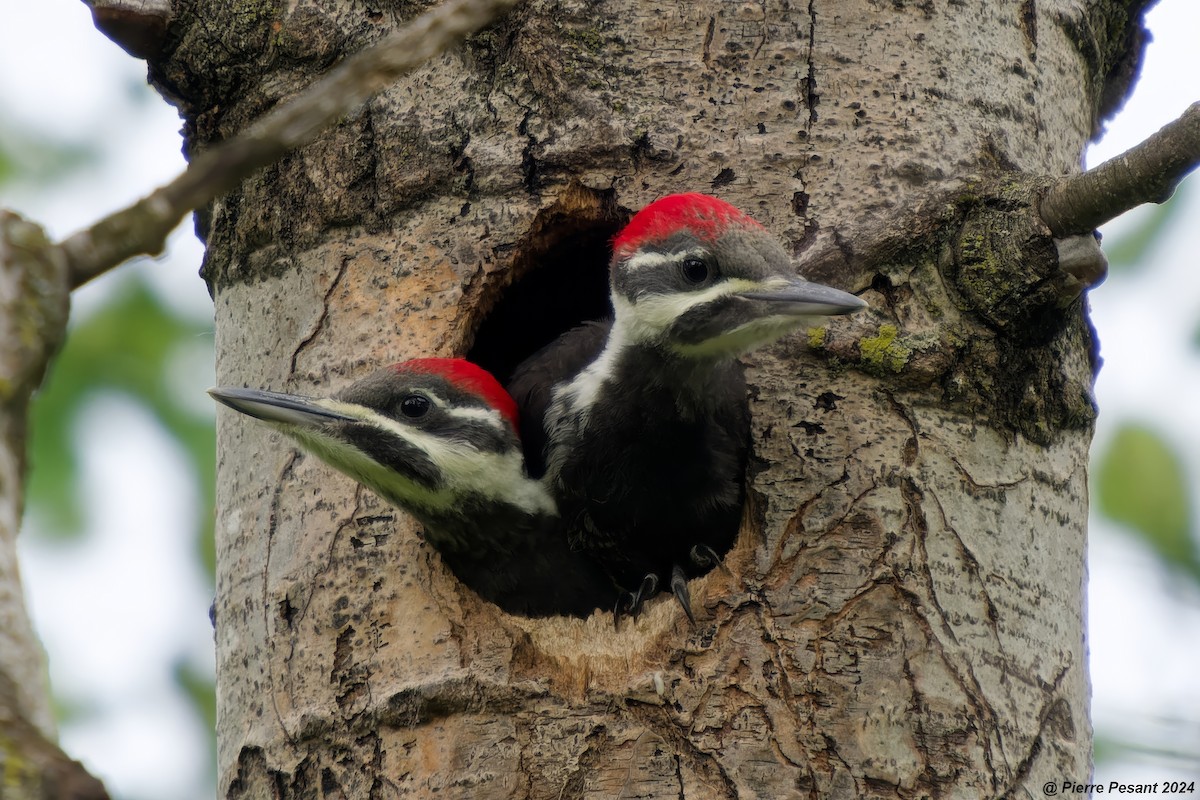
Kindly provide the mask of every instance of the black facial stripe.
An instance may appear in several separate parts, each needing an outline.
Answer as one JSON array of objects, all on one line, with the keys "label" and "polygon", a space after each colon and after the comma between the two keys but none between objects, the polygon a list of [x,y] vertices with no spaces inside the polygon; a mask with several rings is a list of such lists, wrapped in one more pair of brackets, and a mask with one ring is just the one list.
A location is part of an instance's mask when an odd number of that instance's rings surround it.
[{"label": "black facial stripe", "polygon": [[343,437],[351,444],[375,461],[392,469],[417,484],[431,490],[439,489],[443,484],[441,472],[422,449],[397,436],[368,423],[347,423],[342,430]]},{"label": "black facial stripe", "polygon": [[736,295],[725,295],[716,298],[709,302],[697,305],[688,309],[673,322],[670,328],[669,337],[672,341],[685,345],[699,344],[736,328],[757,318],[752,303]]},{"label": "black facial stripe", "polygon": [[630,290],[621,294],[635,302],[646,296],[675,294],[693,290],[695,287],[686,284],[678,277],[677,264],[670,269],[663,269],[643,270],[632,275],[628,283]]},{"label": "black facial stripe", "polygon": [[641,248],[634,256],[655,255],[665,256],[671,259],[671,264],[645,264],[641,266],[628,266],[629,260],[616,263],[613,274],[613,288],[620,295],[635,302],[644,296],[653,295],[673,294],[698,289],[698,285],[685,281],[679,270],[684,261],[691,258],[699,259],[705,263],[714,277],[720,274],[720,266],[709,245],[690,235],[678,234],[664,241]]},{"label": "black facial stripe", "polygon": [[336,395],[337,399],[369,408],[393,419],[406,418],[399,410],[404,398],[414,394],[434,395],[446,403],[456,406],[486,408],[486,404],[477,396],[460,390],[440,376],[428,374],[413,375],[397,380],[398,376],[388,368],[376,372],[348,387]]},{"label": "black facial stripe", "polygon": [[457,417],[443,409],[433,409],[422,421],[421,428],[425,432],[448,441],[460,441],[483,453],[501,453],[517,449],[517,441],[511,430],[506,426],[499,428],[482,419]]}]

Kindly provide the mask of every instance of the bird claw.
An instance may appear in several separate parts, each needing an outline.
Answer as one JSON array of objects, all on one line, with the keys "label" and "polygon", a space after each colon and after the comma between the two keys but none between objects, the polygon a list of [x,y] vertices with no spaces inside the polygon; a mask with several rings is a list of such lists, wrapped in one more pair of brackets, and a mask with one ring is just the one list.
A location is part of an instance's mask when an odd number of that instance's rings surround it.
[{"label": "bird claw", "polygon": [[730,571],[721,558],[714,549],[707,545],[701,543],[693,546],[689,554],[690,559],[695,566],[702,568],[710,568],[714,567],[720,570],[727,575],[731,575]]},{"label": "bird claw", "polygon": [[658,588],[658,578],[656,574],[651,573],[644,576],[642,582],[637,591],[633,594],[630,609],[631,616],[635,619],[640,615],[644,603],[656,593]]},{"label": "bird claw", "polygon": [[670,583],[673,594],[683,609],[688,618],[692,628],[696,628],[696,621],[691,608],[690,597],[689,591],[687,585],[687,577],[680,566],[674,564]]},{"label": "bird claw", "polygon": [[627,614],[635,620],[640,614],[644,603],[658,591],[658,576],[652,573],[645,576],[636,592],[631,593],[625,592],[619,596],[613,613],[614,617],[614,629],[618,629],[621,617]]},{"label": "bird claw", "polygon": [[632,605],[633,595],[627,592],[621,592],[618,595],[613,611],[613,623],[614,631],[619,631],[620,621],[623,615],[627,613]]}]

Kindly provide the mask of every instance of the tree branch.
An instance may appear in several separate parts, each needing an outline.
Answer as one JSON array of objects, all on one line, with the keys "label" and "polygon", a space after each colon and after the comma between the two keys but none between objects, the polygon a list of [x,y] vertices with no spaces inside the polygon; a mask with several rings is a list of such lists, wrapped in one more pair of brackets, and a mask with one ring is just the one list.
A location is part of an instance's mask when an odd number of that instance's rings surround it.
[{"label": "tree branch", "polygon": [[1181,116],[1135,147],[1087,172],[1066,178],[1050,189],[1041,201],[1040,214],[1056,237],[1084,234],[1130,209],[1147,202],[1161,203],[1170,198],[1179,182],[1200,163],[1200,102],[1192,104]]},{"label": "tree branch", "polygon": [[168,234],[192,211],[233,188],[252,173],[280,158],[283,154],[314,139],[322,131],[398,79],[472,33],[492,23],[520,0],[449,0],[419,16],[379,44],[353,55],[293,100],[273,110],[241,134],[198,155],[178,178],[136,203],[67,238],[60,246],[69,266],[70,283],[73,289],[136,255],[161,253]]}]

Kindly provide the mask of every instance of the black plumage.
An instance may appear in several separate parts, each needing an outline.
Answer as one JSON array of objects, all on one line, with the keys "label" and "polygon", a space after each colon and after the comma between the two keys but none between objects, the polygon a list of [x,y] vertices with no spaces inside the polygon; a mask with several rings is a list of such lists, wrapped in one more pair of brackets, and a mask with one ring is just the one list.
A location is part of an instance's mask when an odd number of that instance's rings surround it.
[{"label": "black plumage", "polygon": [[[601,390],[586,433],[562,449],[548,484],[555,496],[570,545],[595,559],[623,591],[636,596],[648,574],[656,576],[659,587],[665,588],[677,567],[688,578],[705,573],[714,565],[692,554],[698,544],[718,555],[726,553],[736,537],[741,517],[750,420],[742,366],[732,360],[698,366],[690,361],[650,347],[626,350]],[[546,432],[544,426],[554,387],[568,381],[596,359],[603,348],[611,323],[591,323],[567,333],[519,366],[508,387],[520,407],[527,463],[533,476],[546,473]]]}]

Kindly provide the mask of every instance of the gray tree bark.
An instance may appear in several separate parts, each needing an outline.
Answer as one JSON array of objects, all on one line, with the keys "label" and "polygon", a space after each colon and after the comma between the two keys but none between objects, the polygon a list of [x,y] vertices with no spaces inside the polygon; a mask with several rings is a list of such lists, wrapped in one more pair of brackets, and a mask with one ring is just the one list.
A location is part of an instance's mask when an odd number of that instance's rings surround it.
[{"label": "gray tree bark", "polygon": [[[330,132],[216,203],[200,218],[216,312],[219,382],[314,394],[338,388],[385,363],[422,355],[480,353],[499,363],[518,354],[475,338],[515,336],[529,326],[494,322],[521,280],[543,273],[592,275],[624,213],[672,191],[707,190],[741,206],[791,244],[809,277],[863,293],[873,309],[783,342],[749,359],[755,442],[745,525],[727,566],[692,585],[701,620],[695,632],[668,599],[617,633],[608,619],[531,621],[502,614],[456,583],[407,517],[260,428],[224,416],[220,423],[217,627],[220,785],[226,797],[469,797],[1038,797],[1046,781],[1087,780],[1091,745],[1083,611],[1087,448],[1092,434],[1094,342],[1079,293],[1089,281],[1060,268],[1055,242],[1036,210],[1046,178],[1077,172],[1083,146],[1124,93],[1140,52],[1139,3],[1030,0],[976,4],[842,2],[649,4],[537,0],[389,90]],[[422,7],[198,0],[178,8],[168,43],[152,61],[152,78],[180,104],[193,150],[231,136],[345,54],[376,40]]]}]

